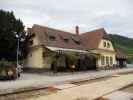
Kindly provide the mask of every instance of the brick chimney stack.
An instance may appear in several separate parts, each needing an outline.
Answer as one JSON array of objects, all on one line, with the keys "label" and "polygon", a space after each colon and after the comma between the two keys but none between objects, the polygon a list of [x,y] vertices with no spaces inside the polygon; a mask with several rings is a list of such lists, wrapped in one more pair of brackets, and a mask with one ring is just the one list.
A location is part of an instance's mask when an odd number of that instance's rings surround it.
[{"label": "brick chimney stack", "polygon": [[76,35],[79,35],[79,26],[76,26],[75,29]]}]

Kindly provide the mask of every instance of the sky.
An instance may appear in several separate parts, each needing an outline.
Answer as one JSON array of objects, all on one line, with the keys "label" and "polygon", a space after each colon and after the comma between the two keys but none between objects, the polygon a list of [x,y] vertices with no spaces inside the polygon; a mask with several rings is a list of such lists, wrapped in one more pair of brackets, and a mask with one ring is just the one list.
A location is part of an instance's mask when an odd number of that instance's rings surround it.
[{"label": "sky", "polygon": [[79,26],[79,30],[81,33],[93,30],[100,28],[105,28],[105,30],[109,33],[114,34],[118,34],[132,38],[133,38],[133,0],[0,0],[0,9],[11,11],[13,11],[16,17],[21,19],[23,22],[26,28],[28,27],[32,27],[33,24],[37,24],[59,29],[70,32],[75,32],[75,26],[77,25]]}]

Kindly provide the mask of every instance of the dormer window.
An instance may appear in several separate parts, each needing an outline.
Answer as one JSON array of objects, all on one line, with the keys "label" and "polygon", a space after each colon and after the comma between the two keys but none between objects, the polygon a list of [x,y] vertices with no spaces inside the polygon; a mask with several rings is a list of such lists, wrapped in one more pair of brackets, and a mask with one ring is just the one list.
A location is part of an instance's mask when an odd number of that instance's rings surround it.
[{"label": "dormer window", "polygon": [[72,39],[76,44],[80,45],[80,43],[81,43],[79,38],[77,37],[72,37]]},{"label": "dormer window", "polygon": [[70,39],[66,39],[65,37],[64,41],[67,43],[69,40]]},{"label": "dormer window", "polygon": [[53,31],[47,30],[49,31],[45,33],[47,37],[51,40],[55,40],[57,36],[56,35]]},{"label": "dormer window", "polygon": [[103,44],[104,47],[109,48],[110,48],[110,43],[106,41],[104,41]]},{"label": "dormer window", "polygon": [[106,47],[106,42],[103,43],[104,47]]},{"label": "dormer window", "polygon": [[50,41],[51,40],[55,40],[57,38],[54,36],[49,36]]},{"label": "dormer window", "polygon": [[70,38],[68,37],[70,36],[66,35],[65,36],[60,34],[59,37],[60,35],[61,40],[62,40],[66,43],[68,43]]},{"label": "dormer window", "polygon": [[110,48],[110,43],[107,43],[107,47]]},{"label": "dormer window", "polygon": [[80,43],[80,41],[75,41],[75,43],[79,45]]}]

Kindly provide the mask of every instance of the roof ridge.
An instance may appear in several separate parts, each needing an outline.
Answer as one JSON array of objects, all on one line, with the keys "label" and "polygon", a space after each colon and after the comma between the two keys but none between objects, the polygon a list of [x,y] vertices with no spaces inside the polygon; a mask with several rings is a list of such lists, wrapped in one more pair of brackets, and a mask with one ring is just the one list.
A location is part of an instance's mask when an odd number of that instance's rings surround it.
[{"label": "roof ridge", "polygon": [[94,32],[101,31],[105,31],[105,29],[103,28],[99,28],[97,29],[86,32],[79,34],[81,35]]},{"label": "roof ridge", "polygon": [[45,28],[56,31],[65,33],[73,35],[77,35],[75,34],[74,33],[65,31],[58,29],[46,26],[35,24],[34,23],[33,28],[34,26],[38,26],[44,28]]}]

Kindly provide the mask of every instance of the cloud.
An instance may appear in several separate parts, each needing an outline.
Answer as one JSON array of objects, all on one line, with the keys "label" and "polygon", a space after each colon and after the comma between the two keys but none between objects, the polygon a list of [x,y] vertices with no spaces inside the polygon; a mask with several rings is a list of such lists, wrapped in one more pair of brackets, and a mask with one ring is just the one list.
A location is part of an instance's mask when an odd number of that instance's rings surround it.
[{"label": "cloud", "polygon": [[23,19],[22,20],[26,26],[26,27],[30,27],[34,24],[39,24],[69,31],[74,32],[74,28],[76,24],[80,26],[80,31],[83,32],[92,30],[100,27],[104,27],[107,31],[107,32],[111,33],[124,35],[133,38],[133,30],[132,28],[133,24],[133,20],[132,15],[133,17],[133,13],[132,11],[133,7],[132,5],[133,1],[129,0],[36,0],[38,1],[32,0],[25,0],[27,1],[21,0],[1,0],[0,7],[2,9],[9,10],[13,10],[17,18]]}]

